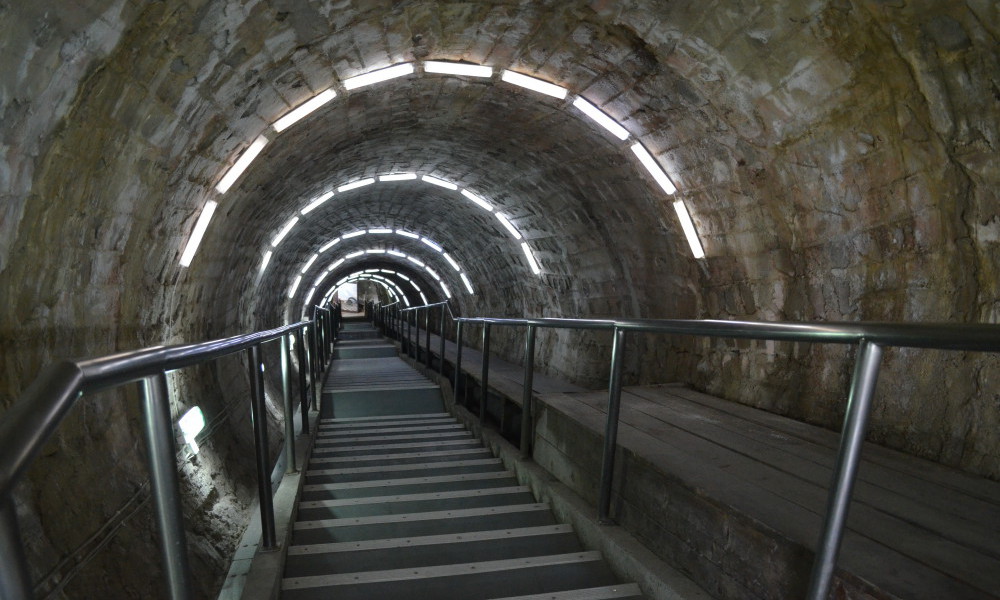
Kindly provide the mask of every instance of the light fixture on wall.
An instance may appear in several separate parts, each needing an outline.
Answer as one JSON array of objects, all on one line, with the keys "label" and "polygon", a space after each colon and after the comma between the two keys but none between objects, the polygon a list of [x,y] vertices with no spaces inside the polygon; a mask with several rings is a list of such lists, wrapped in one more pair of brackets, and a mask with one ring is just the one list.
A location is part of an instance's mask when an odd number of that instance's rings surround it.
[{"label": "light fixture on wall", "polygon": [[213,215],[218,205],[216,201],[208,201],[200,214],[188,243],[180,259],[180,265],[183,267],[189,267],[206,232]]},{"label": "light fixture on wall", "polygon": [[643,147],[641,143],[637,142],[631,146],[631,149],[653,178],[668,195],[672,195],[676,192],[676,188],[667,175],[648,151]]},{"label": "light fixture on wall", "polygon": [[432,176],[424,175],[421,179],[426,182],[443,188],[448,189],[453,191],[458,189],[457,185],[452,183]]},{"label": "light fixture on wall", "polygon": [[375,178],[366,178],[360,180],[349,183],[341,186],[337,188],[337,192],[344,192],[352,190],[369,185],[375,183]]},{"label": "light fixture on wall", "polygon": [[462,189],[461,194],[482,208],[486,210],[491,212],[493,211],[493,207],[481,197],[466,189]]},{"label": "light fixture on wall", "polygon": [[305,215],[312,211],[321,205],[333,196],[335,194],[332,192],[327,192],[313,200],[305,207],[300,211],[302,215]]},{"label": "light fixture on wall", "polygon": [[204,415],[199,407],[195,406],[189,410],[182,416],[178,422],[183,438],[185,442],[194,454],[199,453],[199,447],[196,441],[196,436],[204,429],[205,425]]},{"label": "light fixture on wall", "polygon": [[412,63],[404,63],[356,76],[343,81],[344,89],[351,90],[356,89],[377,83],[404,76],[413,73],[415,69]]},{"label": "light fixture on wall", "polygon": [[259,136],[246,150],[226,173],[217,185],[216,188],[219,193],[224,194],[228,191],[235,182],[246,170],[267,144],[269,140],[264,136]]},{"label": "light fixture on wall", "polygon": [[673,202],[674,208],[693,254],[694,258],[699,259],[704,258],[705,254],[692,220],[684,202],[680,200]]},{"label": "light fixture on wall", "polygon": [[378,180],[382,182],[402,181],[409,180],[413,180],[417,179],[417,175],[414,173],[398,173],[394,174],[390,174],[382,175],[378,176]]},{"label": "light fixture on wall", "polygon": [[501,77],[503,81],[550,96],[561,99],[565,98],[568,92],[567,89],[539,79],[508,70],[504,70]]},{"label": "light fixture on wall", "polygon": [[299,221],[299,217],[294,217],[289,220],[272,241],[271,243],[272,247],[277,247],[289,233]]},{"label": "light fixture on wall", "polygon": [[281,132],[300,120],[304,118],[322,106],[336,97],[336,91],[332,89],[328,89],[321,92],[311,99],[294,109],[274,123],[273,126],[276,132]]},{"label": "light fixture on wall", "polygon": [[524,253],[526,257],[532,272],[536,275],[540,275],[540,268],[531,251],[530,248],[526,242],[522,242],[521,246]]},{"label": "light fixture on wall", "polygon": [[510,233],[514,238],[518,240],[522,239],[522,235],[520,233],[513,225],[508,219],[499,213],[495,213],[497,218]]},{"label": "light fixture on wall", "polygon": [[492,67],[482,65],[459,63],[436,61],[427,61],[423,63],[425,73],[433,73],[466,76],[484,78],[492,77],[493,71]]},{"label": "light fixture on wall", "polygon": [[573,102],[573,106],[575,107],[621,140],[626,140],[629,136],[629,132],[614,120],[602,111],[581,97],[577,97]]}]

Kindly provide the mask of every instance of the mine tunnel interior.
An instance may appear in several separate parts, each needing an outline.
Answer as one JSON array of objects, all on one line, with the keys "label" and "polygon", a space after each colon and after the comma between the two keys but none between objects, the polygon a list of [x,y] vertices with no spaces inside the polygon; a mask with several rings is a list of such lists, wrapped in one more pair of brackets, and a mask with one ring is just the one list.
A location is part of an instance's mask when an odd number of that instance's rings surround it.
[{"label": "mine tunnel interior", "polygon": [[[73,3],[43,1],[0,5],[0,188],[0,265],[3,408],[11,406],[47,363],[159,345],[201,341],[295,323],[342,281],[356,280],[368,296],[415,305],[445,301],[461,316],[802,321],[996,323],[1000,318],[999,73],[997,3],[837,1],[782,5],[738,2],[327,2],[316,0],[153,2],[101,0]],[[71,413],[14,494],[38,593],[84,597],[113,585],[135,596],[153,596],[156,583],[135,572],[159,569],[156,556],[133,552],[153,536],[134,389],[90,396]],[[840,430],[856,349],[843,346],[636,334],[625,345],[625,385],[671,383],[826,429]],[[868,440],[994,482],[1000,475],[998,357],[993,354],[891,348],[885,355]],[[246,360],[236,356],[169,375],[175,417],[200,405],[209,427],[198,456],[181,456],[182,485],[200,594],[214,595],[249,516],[254,490]],[[538,372],[593,391],[607,388],[612,340],[606,332],[542,330],[535,355]],[[273,456],[281,447],[279,363],[270,349],[264,364]],[[524,360],[523,333],[497,328],[490,349],[514,365]],[[281,121],[305,105],[315,109],[292,124]]]}]

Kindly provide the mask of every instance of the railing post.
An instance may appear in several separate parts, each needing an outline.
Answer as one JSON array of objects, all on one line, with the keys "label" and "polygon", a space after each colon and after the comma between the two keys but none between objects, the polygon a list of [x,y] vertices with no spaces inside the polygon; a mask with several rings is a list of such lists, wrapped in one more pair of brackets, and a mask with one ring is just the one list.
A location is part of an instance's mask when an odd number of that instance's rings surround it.
[{"label": "railing post", "polygon": [[522,410],[520,452],[522,458],[527,458],[531,455],[532,425],[533,379],[533,368],[536,332],[536,325],[528,325],[526,334],[524,374],[522,402]]},{"label": "railing post", "polygon": [[625,330],[615,327],[612,351],[609,384],[609,392],[608,411],[605,434],[600,485],[600,493],[598,507],[598,521],[603,524],[609,524],[613,522],[609,517],[613,477],[614,463],[620,409],[622,361],[624,352]]},{"label": "railing post", "polygon": [[412,334],[411,316],[413,315],[414,311],[408,311],[406,317],[406,329],[407,351],[407,355],[412,357],[414,353]]},{"label": "railing post", "polygon": [[463,321],[456,322],[456,343],[457,347],[456,352],[455,375],[454,380],[454,392],[456,404],[466,404],[460,401],[460,390],[462,387],[462,365],[463,337]]},{"label": "railing post", "polygon": [[248,348],[248,353],[251,399],[251,411],[255,440],[255,450],[262,531],[261,550],[268,551],[273,550],[277,547],[268,451],[267,416],[265,404],[260,344]]},{"label": "railing post", "polygon": [[425,332],[426,342],[425,347],[426,351],[425,356],[425,363],[428,369],[431,369],[433,361],[431,349],[430,315],[431,311],[429,307],[425,309]]},{"label": "railing post", "polygon": [[0,562],[0,598],[33,598],[33,585],[29,574],[13,498],[9,496],[0,500],[0,554],[3,558]]},{"label": "railing post", "polygon": [[168,389],[165,373],[160,373],[142,380],[141,393],[141,410],[144,434],[147,447],[147,463],[150,475],[155,517],[160,535],[160,547],[169,596],[172,600],[193,598],[191,574],[188,561],[179,484],[178,480],[173,427],[171,421]]},{"label": "railing post", "polygon": [[294,425],[294,412],[291,395],[291,375],[289,334],[285,334],[280,337],[281,369],[281,375],[284,413],[285,442],[284,447],[286,455],[286,474],[297,473]]},{"label": "railing post", "polygon": [[445,359],[445,352],[446,348],[445,339],[445,329],[446,311],[447,305],[442,304],[441,308],[440,325],[439,332],[440,330],[440,352],[439,375],[443,378]]},{"label": "railing post", "polygon": [[415,354],[414,358],[417,363],[421,362],[420,353],[421,353],[420,334],[419,309],[414,311],[414,318],[416,338]]},{"label": "railing post", "polygon": [[314,322],[310,327],[308,334],[309,342],[310,384],[310,405],[315,409],[316,403],[317,384],[321,375],[319,363],[319,347],[316,339],[318,335],[318,322]]},{"label": "railing post", "polygon": [[853,488],[855,481],[880,367],[882,347],[864,339],[860,345],[852,380],[838,454],[827,502],[826,515],[813,566],[807,600],[826,600],[830,589],[845,526],[847,522]]},{"label": "railing post", "polygon": [[308,411],[309,413],[309,406],[307,390],[307,374],[308,368],[306,362],[306,349],[302,327],[295,329],[296,351],[299,368],[298,373],[299,390],[301,411],[302,433],[307,435],[310,433]]},{"label": "railing post", "polygon": [[484,323],[482,342],[483,341],[482,361],[481,382],[481,387],[482,391],[479,418],[481,427],[485,425],[486,420],[488,393],[489,357],[490,331],[491,323]]}]

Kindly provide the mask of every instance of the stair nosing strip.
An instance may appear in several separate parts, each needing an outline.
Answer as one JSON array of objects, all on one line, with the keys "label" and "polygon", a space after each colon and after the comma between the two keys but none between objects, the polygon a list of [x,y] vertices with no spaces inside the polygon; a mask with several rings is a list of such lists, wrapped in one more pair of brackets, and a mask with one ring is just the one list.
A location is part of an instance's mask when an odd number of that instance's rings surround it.
[{"label": "stair nosing strip", "polygon": [[507,486],[509,487],[480,488],[469,490],[458,490],[442,492],[430,492],[415,494],[406,494],[390,496],[385,496],[332,500],[304,501],[299,504],[299,509],[324,508],[332,508],[352,506],[392,503],[397,502],[414,502],[423,501],[482,497],[487,496],[517,494],[531,491],[529,486]]},{"label": "stair nosing strip", "polygon": [[489,459],[477,459],[473,460],[415,464],[409,465],[384,465],[372,467],[358,467],[337,469],[306,470],[306,477],[374,473],[392,471],[407,471],[425,469],[435,469],[480,466],[502,463],[502,459],[496,458]]},{"label": "stair nosing strip", "polygon": [[288,547],[288,556],[305,556],[334,553],[388,549],[458,543],[466,543],[570,533],[574,532],[572,526],[567,524],[550,525],[458,533],[358,541],[354,542],[340,542],[320,544],[292,545]]},{"label": "stair nosing strip", "polygon": [[486,448],[478,447],[455,450],[445,450],[425,452],[416,452],[389,454],[378,454],[338,457],[323,457],[313,458],[308,462],[311,464],[316,463],[359,462],[382,460],[392,460],[412,458],[429,458],[434,457],[457,456],[464,454],[480,454],[484,453],[488,454],[491,452]]},{"label": "stair nosing strip", "polygon": [[418,432],[423,431],[427,432],[434,431],[440,431],[460,429],[465,429],[464,425],[460,423],[444,423],[444,424],[416,426],[406,426],[381,428],[359,431],[360,430],[349,429],[345,431],[325,431],[321,429],[318,433],[319,438],[324,438],[328,441],[332,438],[357,436],[358,434],[391,433],[400,433],[414,431]]},{"label": "stair nosing strip", "polygon": [[441,417],[437,418],[419,419],[375,422],[367,423],[337,423],[321,424],[318,431],[342,431],[357,428],[386,426],[386,427],[398,425],[403,426],[413,424],[439,424],[452,423],[456,422],[455,417]]},{"label": "stair nosing strip", "polygon": [[443,436],[455,437],[460,435],[465,436],[471,436],[471,434],[465,429],[459,430],[427,434],[420,434],[400,435],[342,438],[334,440],[324,439],[317,439],[317,442],[333,443],[339,443],[365,441],[385,441],[409,439],[437,439]]},{"label": "stair nosing strip", "polygon": [[439,413],[428,413],[409,415],[393,415],[385,416],[363,417],[336,418],[324,419],[319,420],[321,424],[330,423],[356,423],[373,421],[397,419],[402,420],[410,418],[451,417],[448,412],[441,412]]},{"label": "stair nosing strip", "polygon": [[301,589],[317,587],[330,587],[340,585],[353,585],[458,576],[471,574],[504,571],[579,563],[596,562],[602,560],[599,551],[584,551],[565,554],[519,558],[414,568],[409,568],[330,575],[287,578],[282,580],[282,589]]},{"label": "stair nosing strip", "polygon": [[466,439],[444,440],[409,443],[389,444],[366,445],[350,447],[330,447],[326,446],[314,447],[313,455],[320,453],[345,452],[364,450],[398,450],[437,447],[449,445],[476,444],[476,447],[481,447],[478,440],[472,436]]},{"label": "stair nosing strip", "polygon": [[322,484],[307,484],[303,485],[303,491],[314,492],[332,491],[346,489],[361,489],[370,488],[374,489],[386,487],[440,483],[450,483],[464,481],[475,481],[497,479],[508,477],[516,479],[516,475],[510,471],[491,471],[491,472],[430,476],[410,478],[396,478],[381,480],[371,480],[359,482],[346,482]]},{"label": "stair nosing strip", "polygon": [[510,597],[498,598],[493,600],[612,600],[618,598],[625,598],[642,595],[642,591],[636,583],[623,583],[613,585],[578,589]]},{"label": "stair nosing strip", "polygon": [[503,506],[424,512],[349,518],[300,521],[294,523],[294,530],[299,531],[343,527],[426,521],[488,516],[524,512],[549,511],[551,506],[547,503],[532,503],[528,504],[509,505]]}]

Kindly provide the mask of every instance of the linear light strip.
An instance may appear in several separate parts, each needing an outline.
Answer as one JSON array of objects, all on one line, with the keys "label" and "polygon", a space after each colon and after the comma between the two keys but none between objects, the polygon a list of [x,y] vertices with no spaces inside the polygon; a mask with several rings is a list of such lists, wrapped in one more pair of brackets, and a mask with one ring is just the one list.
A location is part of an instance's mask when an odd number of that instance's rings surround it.
[{"label": "linear light strip", "polygon": [[524,253],[526,257],[530,267],[532,271],[535,275],[539,275],[541,271],[539,265],[533,255],[529,246],[526,242],[522,242],[521,246]]},{"label": "linear light strip", "polygon": [[260,272],[263,273],[266,269],[273,255],[273,251],[269,249],[264,254],[262,259],[262,263],[260,268]]},{"label": "linear light strip", "polygon": [[277,247],[294,227],[299,221],[299,217],[294,217],[289,220],[272,241],[271,244],[272,247]]},{"label": "linear light strip", "polygon": [[509,70],[504,70],[501,77],[503,81],[550,96],[561,99],[565,98],[568,92],[567,89],[534,77],[529,76]]},{"label": "linear light strip", "polygon": [[582,112],[621,140],[626,140],[629,136],[629,132],[612,118],[602,111],[581,97],[578,96],[573,102],[573,106],[582,111]]},{"label": "linear light strip", "polygon": [[407,75],[413,73],[415,69],[413,63],[404,63],[356,76],[342,81],[346,90],[352,90]]},{"label": "linear light strip", "polygon": [[705,253],[687,208],[685,204],[681,199],[672,203],[695,259],[701,259],[705,257]]},{"label": "linear light strip", "polygon": [[251,144],[237,160],[216,186],[217,191],[221,194],[225,194],[242,174],[246,171],[255,158],[261,153],[263,149],[268,143],[268,139],[262,135],[255,140]]},{"label": "linear light strip", "polygon": [[273,126],[276,132],[281,132],[321,107],[328,102],[334,99],[337,95],[334,89],[330,88],[318,94],[314,97],[293,110],[286,115],[275,122]]},{"label": "linear light strip", "polygon": [[183,252],[180,259],[180,265],[183,267],[189,267],[195,255],[206,232],[210,222],[219,203],[210,200],[205,205],[195,225],[188,243]]},{"label": "linear light strip", "polygon": [[462,195],[469,199],[482,208],[490,212],[494,210],[492,206],[482,198],[466,189],[461,190]]},{"label": "linear light strip", "polygon": [[318,207],[334,196],[334,192],[329,191],[314,199],[305,207],[299,212],[303,215],[305,215],[316,209]]},{"label": "linear light strip", "polygon": [[474,291],[470,281],[465,273],[460,273],[460,277],[467,290],[470,295],[474,295]]},{"label": "linear light strip", "polygon": [[493,73],[492,67],[482,65],[436,61],[427,61],[423,63],[424,72],[431,73],[457,75],[484,78],[492,77]]},{"label": "linear light strip", "polygon": [[506,217],[499,213],[494,213],[497,218],[516,240],[522,239],[522,235],[520,233]]},{"label": "linear light strip", "polygon": [[641,143],[637,142],[631,146],[631,150],[639,159],[641,163],[647,170],[654,179],[668,195],[672,195],[676,192],[676,188],[667,175],[648,151],[643,147]]}]

